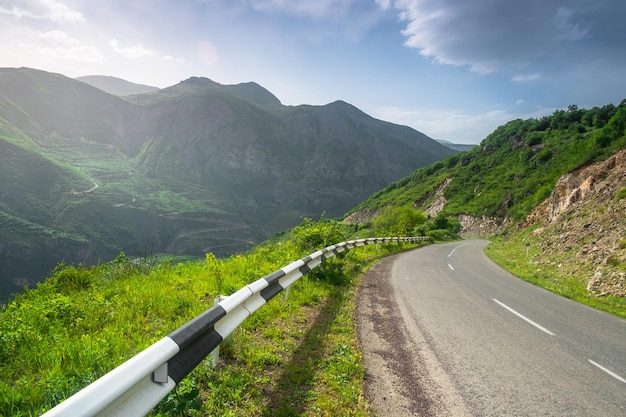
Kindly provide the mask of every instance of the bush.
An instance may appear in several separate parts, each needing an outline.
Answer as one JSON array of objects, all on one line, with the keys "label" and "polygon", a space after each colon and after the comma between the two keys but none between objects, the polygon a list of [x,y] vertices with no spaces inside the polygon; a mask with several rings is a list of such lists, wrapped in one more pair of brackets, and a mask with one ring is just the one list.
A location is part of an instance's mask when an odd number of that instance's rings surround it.
[{"label": "bush", "polygon": [[552,159],[553,155],[552,151],[548,149],[543,149],[542,151],[537,154],[537,158],[538,162],[543,163],[544,163]]},{"label": "bush", "polygon": [[80,264],[78,267],[72,266],[67,266],[61,262],[53,271],[53,275],[48,282],[58,291],[62,293],[67,293],[78,290],[82,290],[90,288],[96,279],[96,269],[88,269]]},{"label": "bush", "polygon": [[373,222],[373,228],[376,236],[410,236],[418,225],[426,223],[427,217],[421,212],[410,207],[404,206],[400,207],[385,207]]},{"label": "bush", "polygon": [[323,219],[318,222],[314,222],[309,218],[305,218],[302,224],[294,228],[292,234],[292,238],[297,248],[304,251],[316,251],[328,246],[345,241],[347,238],[339,222]]},{"label": "bush", "polygon": [[536,132],[531,132],[526,136],[525,141],[528,146],[533,146],[542,143],[543,137],[542,133]]},{"label": "bush", "polygon": [[426,232],[426,236],[430,238],[435,241],[442,241],[447,240],[452,236],[450,236],[448,231],[444,229],[437,229],[433,230],[430,230]]}]

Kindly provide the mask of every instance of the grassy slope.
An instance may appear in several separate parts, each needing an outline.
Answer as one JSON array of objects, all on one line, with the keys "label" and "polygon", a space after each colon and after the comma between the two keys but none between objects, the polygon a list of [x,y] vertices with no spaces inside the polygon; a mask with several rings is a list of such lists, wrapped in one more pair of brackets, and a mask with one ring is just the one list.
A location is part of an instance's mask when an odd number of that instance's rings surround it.
[{"label": "grassy slope", "polygon": [[581,110],[574,107],[567,111],[557,111],[553,115],[540,119],[514,120],[498,128],[473,150],[451,156],[428,167],[418,169],[412,174],[376,193],[351,212],[367,208],[373,209],[389,206],[415,205],[422,209],[431,202],[434,192],[448,177],[453,179],[444,192],[447,202],[443,213],[450,214],[469,214],[477,216],[506,217],[521,220],[538,204],[548,197],[558,178],[562,175],[584,164],[606,158],[617,150],[626,146],[626,103],[617,107],[610,105],[589,110]]},{"label": "grassy slope", "polygon": [[[336,222],[323,222],[295,228],[292,239],[267,243],[245,255],[219,261],[210,254],[203,262],[179,263],[166,261],[150,267],[133,263],[123,256],[110,263],[89,269],[78,267],[62,267],[47,281],[19,296],[0,312],[0,360],[4,365],[0,371],[0,415],[20,416],[39,413],[65,398],[211,306],[216,294],[227,294],[313,251],[311,247],[345,239],[347,230]],[[333,258],[304,277],[291,289],[288,300],[280,295],[247,319],[221,347],[221,364],[213,371],[207,361],[199,366],[155,411],[164,415],[332,415],[368,415],[368,407],[362,397],[363,368],[353,325],[354,296],[358,283],[355,277],[381,256],[403,249],[397,244],[351,250],[344,259]]]},{"label": "grassy slope", "polygon": [[[626,318],[626,298],[609,295],[600,296],[587,289],[588,277],[594,274],[593,266],[588,262],[571,261],[571,257],[576,255],[567,250],[555,256],[543,256],[541,246],[544,236],[533,234],[534,228],[530,228],[514,234],[505,240],[501,238],[494,238],[491,244],[486,247],[485,251],[487,255],[501,266],[520,278],[531,283],[576,301],[621,317]],[[614,267],[626,272],[626,263],[620,261]]]}]

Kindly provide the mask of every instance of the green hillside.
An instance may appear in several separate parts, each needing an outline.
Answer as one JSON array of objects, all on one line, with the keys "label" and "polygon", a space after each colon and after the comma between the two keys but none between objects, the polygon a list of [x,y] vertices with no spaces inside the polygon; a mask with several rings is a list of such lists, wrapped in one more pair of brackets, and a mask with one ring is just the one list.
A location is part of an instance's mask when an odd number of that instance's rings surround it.
[{"label": "green hillside", "polygon": [[51,248],[45,239],[35,246],[7,231],[1,231],[0,302],[8,297],[7,288],[17,288],[43,280],[50,270],[60,261],[94,264],[111,260],[122,251],[130,256],[143,257],[160,253],[201,257],[209,251],[222,258],[246,250],[276,234],[299,223],[303,217],[339,216],[377,190],[421,167],[456,153],[415,130],[374,119],[341,100],[324,106],[284,106],[273,94],[257,84],[222,85],[205,78],[194,77],[168,88],[122,99],[90,85],[56,74],[25,68],[0,68],[0,148],[2,152],[0,210],[11,219],[68,237],[69,241]]},{"label": "green hillside", "polygon": [[446,200],[442,213],[449,215],[465,214],[503,219],[508,217],[520,222],[535,207],[549,196],[558,178],[564,174],[591,162],[603,160],[618,150],[626,147],[626,101],[617,106],[609,105],[586,110],[571,105],[567,111],[561,110],[540,119],[514,120],[498,128],[472,150],[457,154],[423,168],[375,193],[369,199],[349,212],[354,214],[366,209],[373,211],[388,206],[413,206],[424,211],[436,197],[438,188],[443,187],[443,195]]}]

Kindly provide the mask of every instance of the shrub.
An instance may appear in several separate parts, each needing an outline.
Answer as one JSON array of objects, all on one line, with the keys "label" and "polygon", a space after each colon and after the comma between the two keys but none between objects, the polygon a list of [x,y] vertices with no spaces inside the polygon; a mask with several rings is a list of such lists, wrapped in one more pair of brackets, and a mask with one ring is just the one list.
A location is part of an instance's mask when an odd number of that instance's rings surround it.
[{"label": "shrub", "polygon": [[553,156],[553,154],[551,150],[547,149],[543,149],[542,151],[537,154],[537,158],[538,162],[543,163],[549,161]]},{"label": "shrub", "polygon": [[373,228],[377,236],[409,236],[417,226],[426,223],[427,217],[421,212],[410,207],[404,206],[400,207],[385,207],[373,222]]},{"label": "shrub", "polygon": [[91,287],[96,278],[95,269],[88,269],[80,264],[78,267],[72,266],[67,266],[61,262],[54,270],[49,282],[56,290],[62,293],[68,293],[77,290],[83,290]]},{"label": "shrub", "polygon": [[543,136],[541,133],[537,132],[531,132],[526,136],[525,141],[528,146],[533,146],[542,143]]},{"label": "shrub", "polygon": [[323,248],[346,240],[346,235],[338,222],[323,219],[318,222],[314,222],[309,218],[305,218],[302,224],[294,228],[292,234],[292,238],[297,248],[306,251],[315,251]]}]

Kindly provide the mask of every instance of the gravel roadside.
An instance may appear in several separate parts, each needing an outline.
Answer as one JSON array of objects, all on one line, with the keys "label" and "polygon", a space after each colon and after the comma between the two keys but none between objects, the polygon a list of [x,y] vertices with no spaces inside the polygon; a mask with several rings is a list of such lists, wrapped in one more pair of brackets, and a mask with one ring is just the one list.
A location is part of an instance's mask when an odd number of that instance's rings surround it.
[{"label": "gravel roadside", "polygon": [[375,415],[386,416],[459,416],[470,415],[421,334],[416,323],[410,319],[404,308],[396,302],[395,291],[390,281],[394,261],[403,254],[398,254],[386,258],[374,265],[364,274],[357,297],[356,323],[359,342],[362,350],[365,370],[365,396],[375,411]]}]

